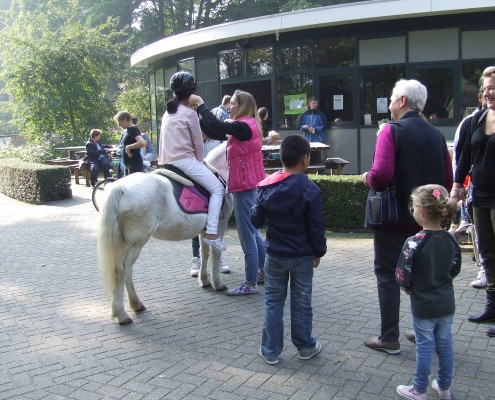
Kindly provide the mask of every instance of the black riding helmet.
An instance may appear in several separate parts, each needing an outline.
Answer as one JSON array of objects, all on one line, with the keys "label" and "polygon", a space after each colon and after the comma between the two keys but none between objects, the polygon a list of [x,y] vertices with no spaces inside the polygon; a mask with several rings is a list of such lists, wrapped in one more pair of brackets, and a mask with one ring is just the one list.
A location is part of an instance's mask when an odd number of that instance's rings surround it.
[{"label": "black riding helmet", "polygon": [[196,84],[193,76],[189,72],[185,71],[181,71],[174,74],[171,79],[170,82],[171,89],[175,92],[182,92],[190,90],[194,90],[196,88]]}]

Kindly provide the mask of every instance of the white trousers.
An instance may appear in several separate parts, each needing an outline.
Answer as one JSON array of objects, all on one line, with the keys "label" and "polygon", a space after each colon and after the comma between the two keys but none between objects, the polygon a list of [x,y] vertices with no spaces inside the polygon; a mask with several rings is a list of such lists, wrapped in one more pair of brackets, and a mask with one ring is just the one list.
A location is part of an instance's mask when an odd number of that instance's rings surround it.
[{"label": "white trousers", "polygon": [[206,229],[206,234],[217,234],[219,217],[225,192],[224,187],[211,171],[202,163],[195,158],[194,157],[186,159],[179,160],[168,162],[180,169],[194,180],[205,188],[210,194],[210,199],[208,209]]}]

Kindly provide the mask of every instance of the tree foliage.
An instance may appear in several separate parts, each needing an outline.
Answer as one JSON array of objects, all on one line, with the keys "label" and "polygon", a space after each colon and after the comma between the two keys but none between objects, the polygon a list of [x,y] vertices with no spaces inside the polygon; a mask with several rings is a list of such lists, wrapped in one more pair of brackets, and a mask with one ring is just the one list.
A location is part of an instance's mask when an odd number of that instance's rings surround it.
[{"label": "tree foliage", "polygon": [[[111,119],[117,109],[127,109],[139,118],[141,126],[149,123],[146,71],[138,71],[130,69],[130,55],[143,46],[167,36],[231,21],[306,8],[358,1],[354,0],[121,0],[11,0],[9,11],[0,13],[0,55],[3,69],[0,78],[5,84],[4,91],[9,98],[0,98],[0,118],[4,129],[15,123],[18,129],[32,141],[50,138],[68,144],[82,143],[89,129],[96,127],[105,128],[114,123]],[[8,8],[9,0],[0,0],[0,8]]]},{"label": "tree foliage", "polygon": [[[56,138],[62,143],[81,143],[85,138],[89,129],[96,127],[105,128],[109,126],[114,110],[112,101],[107,90],[106,80],[112,73],[116,58],[115,49],[110,39],[112,35],[109,22],[93,29],[82,23],[74,3],[71,16],[67,17],[60,8],[54,8],[51,12],[41,14],[30,9],[31,2],[15,2],[12,7],[19,7],[13,22],[4,28],[2,38],[2,48],[9,50],[2,52],[3,77],[5,82],[5,91],[11,98],[15,118],[19,121],[23,134],[32,140],[44,140]],[[54,5],[63,1],[51,1],[47,6]]]}]

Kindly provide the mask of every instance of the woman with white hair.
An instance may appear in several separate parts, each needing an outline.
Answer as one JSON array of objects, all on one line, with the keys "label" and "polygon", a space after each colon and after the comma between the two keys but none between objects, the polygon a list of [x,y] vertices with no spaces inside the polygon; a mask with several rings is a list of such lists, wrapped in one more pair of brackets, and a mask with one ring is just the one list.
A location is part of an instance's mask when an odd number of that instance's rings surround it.
[{"label": "woman with white hair", "polygon": [[395,223],[373,226],[374,240],[374,269],[377,280],[378,294],[381,318],[381,330],[380,335],[366,338],[364,344],[371,348],[393,354],[400,353],[399,330],[400,289],[395,280],[395,269],[405,240],[418,232],[421,228],[410,214],[408,206],[411,193],[414,188],[427,184],[440,184],[449,190],[452,186],[453,177],[450,158],[444,137],[440,131],[429,123],[421,114],[427,99],[427,88],[416,80],[401,80],[396,83],[391,96],[389,108],[393,122],[386,124],[377,138],[374,160],[370,171],[363,174],[363,184],[377,190],[382,190],[390,186],[395,172],[398,206],[398,218]]}]

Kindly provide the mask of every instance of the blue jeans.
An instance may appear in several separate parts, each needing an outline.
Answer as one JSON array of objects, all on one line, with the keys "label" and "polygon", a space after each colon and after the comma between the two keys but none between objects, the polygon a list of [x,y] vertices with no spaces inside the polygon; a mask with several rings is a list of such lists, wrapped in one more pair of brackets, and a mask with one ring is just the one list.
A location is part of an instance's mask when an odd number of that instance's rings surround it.
[{"label": "blue jeans", "polygon": [[436,351],[438,358],[438,362],[437,381],[440,388],[445,390],[450,388],[453,377],[454,355],[453,351],[451,327],[453,320],[454,314],[442,317],[431,319],[422,319],[413,315],[413,324],[416,336],[416,368],[414,380],[414,389],[419,393],[426,393],[428,385],[428,379],[431,369],[433,352]]},{"label": "blue jeans", "polygon": [[282,352],[283,348],[284,325],[283,320],[283,311],[287,294],[288,285],[290,282],[291,334],[291,341],[297,349],[310,348],[316,346],[316,338],[312,337],[312,322],[313,318],[312,301],[313,257],[285,258],[275,257],[268,254],[266,258],[265,269],[264,319],[261,350],[264,355],[276,357]]},{"label": "blue jeans", "polygon": [[106,179],[111,176],[110,175],[110,165],[109,161],[106,156],[104,156],[100,158],[95,162],[90,163],[91,175],[91,186],[95,186],[100,170],[102,170],[104,175],[104,179]]},{"label": "blue jeans", "polygon": [[250,218],[250,210],[255,205],[256,199],[256,189],[245,191],[233,193],[233,199],[234,213],[240,242],[245,258],[245,280],[253,285],[257,284],[258,276],[258,271],[264,267],[266,253],[264,241],[259,229],[256,229],[252,224]]}]

